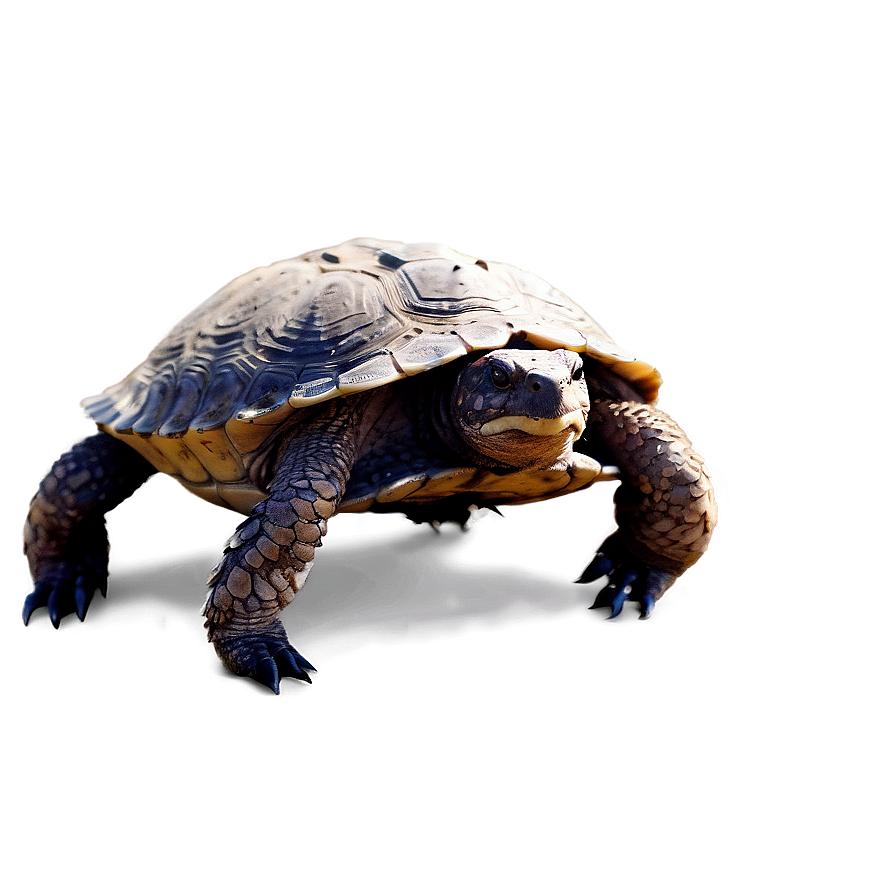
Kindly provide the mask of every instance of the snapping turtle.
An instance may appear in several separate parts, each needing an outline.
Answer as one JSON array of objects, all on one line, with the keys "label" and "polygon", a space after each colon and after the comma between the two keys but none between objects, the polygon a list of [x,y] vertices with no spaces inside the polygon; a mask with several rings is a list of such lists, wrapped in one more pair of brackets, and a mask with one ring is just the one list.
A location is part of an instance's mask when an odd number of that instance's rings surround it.
[{"label": "snapping turtle", "polygon": [[603,479],[621,479],[615,498],[618,530],[606,539],[578,581],[609,580],[593,604],[618,615],[627,599],[638,603],[645,618],[663,593],[706,550],[716,518],[713,492],[702,460],[676,422],[653,405],[661,381],[656,369],[621,349],[582,309],[543,280],[514,267],[462,255],[444,246],[359,239],[251,271],[227,285],[188,316],[122,381],[83,403],[100,430],[59,458],[32,501],[25,529],[25,547],[35,584],[22,612],[26,623],[35,609],[47,605],[52,625],[74,611],[82,621],[94,593],[106,591],[108,548],[104,516],[158,470],[174,476],[192,493],[245,514],[211,576],[204,612],[209,639],[227,667],[279,691],[281,676],[309,679],[313,667],[288,642],[279,614],[302,586],[331,515],[351,511],[403,512],[416,522],[467,522],[471,509],[538,501],[579,490]]}]

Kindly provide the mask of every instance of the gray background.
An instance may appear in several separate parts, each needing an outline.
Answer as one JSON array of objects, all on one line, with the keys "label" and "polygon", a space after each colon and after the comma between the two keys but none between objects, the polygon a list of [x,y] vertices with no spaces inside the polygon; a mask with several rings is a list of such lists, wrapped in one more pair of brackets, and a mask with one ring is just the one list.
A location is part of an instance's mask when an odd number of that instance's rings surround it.
[{"label": "gray background", "polygon": [[[891,356],[894,224],[893,26],[885,3],[575,4],[558,1],[543,7],[493,4],[274,4],[30,4],[7,13],[4,83],[4,469],[2,659],[5,876],[29,894],[84,882],[94,893],[233,890],[356,893],[375,886],[399,893],[646,893],[675,886],[691,893],[892,892],[892,527]],[[19,539],[28,500],[56,455],[92,430],[77,403],[127,373],[177,319],[231,278],[252,267],[360,235],[436,242],[534,270],[591,310],[618,342],[659,366],[666,379],[659,403],[682,422],[714,471],[722,519],[710,553],[664,598],[650,622],[586,612],[595,589],[572,584],[612,525],[612,486],[483,519],[469,533],[433,533],[399,518],[337,517],[308,583],[284,617],[295,646],[321,670],[310,687],[287,681],[279,698],[225,673],[205,640],[200,613],[206,575],[238,518],[157,477],[111,517],[111,596],[54,631],[43,612],[25,630],[18,615],[30,585]]]}]

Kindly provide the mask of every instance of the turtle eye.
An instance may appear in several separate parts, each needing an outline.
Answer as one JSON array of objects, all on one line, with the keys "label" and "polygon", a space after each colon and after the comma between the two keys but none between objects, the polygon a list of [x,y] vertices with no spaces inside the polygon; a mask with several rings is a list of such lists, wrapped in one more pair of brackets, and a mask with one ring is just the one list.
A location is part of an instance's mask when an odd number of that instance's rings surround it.
[{"label": "turtle eye", "polygon": [[507,389],[511,383],[511,379],[509,373],[502,365],[491,364],[491,377],[493,385],[497,388],[501,390]]}]

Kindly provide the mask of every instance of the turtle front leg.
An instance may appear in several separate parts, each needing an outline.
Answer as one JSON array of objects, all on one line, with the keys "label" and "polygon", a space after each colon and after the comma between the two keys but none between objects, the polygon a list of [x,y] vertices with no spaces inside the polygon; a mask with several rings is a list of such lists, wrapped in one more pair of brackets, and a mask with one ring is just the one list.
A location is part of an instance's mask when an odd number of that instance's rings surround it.
[{"label": "turtle front leg", "polygon": [[626,599],[639,602],[643,618],[649,616],[658,598],[706,551],[717,519],[715,498],[703,458],[693,450],[690,440],[672,418],[654,406],[632,401],[598,400],[592,404],[588,429],[596,429],[599,441],[619,468],[622,482],[615,495],[618,530],[606,539],[578,581],[586,584],[608,575],[610,580],[591,607],[611,607],[611,618],[619,614]]},{"label": "turtle front leg", "polygon": [[353,434],[346,421],[328,417],[330,423],[296,434],[281,448],[268,498],[256,505],[226,546],[224,556],[209,578],[210,592],[204,609],[208,637],[224,664],[236,674],[253,677],[278,693],[281,677],[295,677],[310,683],[308,672],[317,670],[290,645],[278,615],[302,586],[313,564],[314,554],[343,495],[354,458]]}]

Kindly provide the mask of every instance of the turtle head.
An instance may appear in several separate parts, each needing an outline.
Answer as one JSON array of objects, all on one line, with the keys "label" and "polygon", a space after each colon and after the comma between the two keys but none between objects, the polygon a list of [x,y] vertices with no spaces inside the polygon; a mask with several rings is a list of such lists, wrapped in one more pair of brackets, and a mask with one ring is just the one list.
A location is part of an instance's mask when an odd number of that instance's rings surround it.
[{"label": "turtle head", "polygon": [[468,447],[503,466],[518,468],[548,467],[569,451],[573,442],[583,434],[589,408],[589,397],[580,356],[568,350],[533,350],[502,349],[490,352],[462,369],[452,392],[451,411],[454,427]]}]

